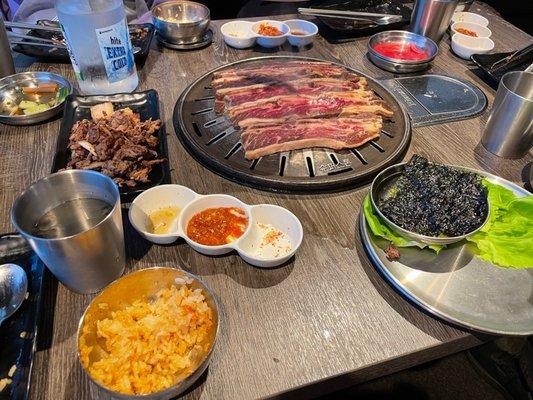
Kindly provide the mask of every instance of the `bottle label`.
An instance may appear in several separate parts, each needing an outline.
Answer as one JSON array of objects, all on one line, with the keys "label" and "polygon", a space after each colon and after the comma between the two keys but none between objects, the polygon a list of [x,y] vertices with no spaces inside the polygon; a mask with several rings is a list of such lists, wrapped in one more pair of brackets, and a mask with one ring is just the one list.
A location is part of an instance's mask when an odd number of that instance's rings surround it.
[{"label": "bottle label", "polygon": [[108,81],[112,83],[125,79],[131,74],[134,66],[134,61],[132,47],[126,22],[125,19],[115,24],[107,27],[95,29],[97,39],[99,44],[107,75]]}]

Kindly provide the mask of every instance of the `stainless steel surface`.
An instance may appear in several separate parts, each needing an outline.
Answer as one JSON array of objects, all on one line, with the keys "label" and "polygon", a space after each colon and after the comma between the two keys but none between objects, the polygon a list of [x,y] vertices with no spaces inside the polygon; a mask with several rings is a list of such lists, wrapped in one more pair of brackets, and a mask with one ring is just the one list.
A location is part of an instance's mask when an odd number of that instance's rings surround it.
[{"label": "stainless steel surface", "polygon": [[[381,68],[391,72],[400,73],[409,73],[423,70],[428,68],[430,64],[436,56],[438,52],[438,47],[434,41],[424,36],[416,34],[411,32],[399,30],[388,31],[380,32],[374,35],[368,40],[367,47],[369,57],[372,62]],[[422,61],[408,61],[396,59],[384,56],[374,50],[374,46],[381,42],[393,42],[412,43],[423,50],[429,55],[427,59]]]},{"label": "stainless steel surface", "polygon": [[202,48],[212,43],[213,37],[213,33],[211,29],[208,29],[196,42],[192,43],[188,43],[180,44],[171,42],[167,42],[158,35],[158,39],[161,44],[166,47],[171,49],[178,50],[182,50],[184,51],[197,49]]},{"label": "stainless steel surface", "polygon": [[[196,276],[180,269],[156,267],[141,270],[131,273],[117,280],[104,289],[88,306],[80,320],[77,334],[78,354],[79,360],[79,340],[82,327],[88,323],[94,326],[96,321],[108,317],[112,310],[120,309],[138,299],[147,298],[154,295],[160,290],[176,284],[176,279],[190,278],[194,281],[189,286],[195,289],[201,289],[207,303],[212,310],[214,323],[209,335],[209,340],[212,344],[209,350],[195,368],[193,373],[176,384],[162,391],[145,395],[126,395],[109,390],[93,380],[87,370],[82,366],[94,385],[98,388],[99,392],[117,399],[167,400],[177,396],[191,386],[202,374],[207,368],[215,346],[219,328],[219,308],[215,297],[207,285]],[[90,340],[94,340],[94,345],[98,346],[95,332]],[[97,306],[101,303],[108,303],[105,310]],[[92,362],[98,360],[94,358]]]},{"label": "stainless steel surface", "polygon": [[[380,199],[384,197],[397,179],[402,173],[405,167],[406,163],[396,164],[385,169],[376,176],[371,185],[370,190],[370,199],[374,209],[384,223],[397,233],[414,241],[426,244],[447,245],[461,241],[481,229],[489,219],[489,212],[483,223],[476,229],[464,235],[452,237],[434,237],[422,235],[412,231],[407,230],[399,226],[386,217],[381,211],[378,205]],[[470,172],[477,172],[468,168],[453,166],[455,168]]]},{"label": "stainless steel surface", "polygon": [[455,9],[458,4],[458,0],[416,0],[414,6],[411,18],[411,24],[409,30],[413,32],[430,38],[438,43],[441,40],[449,25]]},{"label": "stainless steel surface", "polygon": [[[79,293],[90,293],[97,292],[122,274],[125,264],[125,251],[122,225],[120,197],[118,187],[109,177],[93,171],[79,170],[66,170],[48,176],[34,183],[17,198],[11,210],[11,219],[14,226],[28,241],[36,253],[59,280],[70,289]],[[35,223],[46,213],[58,206],[74,199],[99,199],[109,204],[112,208],[105,218],[93,227],[73,235],[50,239],[34,236]],[[67,221],[58,221],[58,227],[63,226]],[[80,214],[80,218],[90,218],[90,215]],[[82,208],[79,213],[86,213]]]},{"label": "stainless steel surface", "polygon": [[27,29],[37,29],[55,32],[61,32],[61,29],[59,27],[55,27],[47,25],[34,24],[21,22],[6,21],[5,23],[6,27],[14,28]]},{"label": "stainless steel surface", "polygon": [[[64,97],[72,93],[72,87],[68,80],[61,76],[50,72],[23,72],[0,79],[0,122],[12,125],[28,125],[33,124],[47,120],[59,113],[63,108],[64,102],[64,98],[54,106],[44,111],[28,115],[10,115],[8,110],[12,107],[11,104],[16,105],[22,100],[28,100],[33,101],[37,100],[36,95],[26,95],[22,93],[22,87],[47,82],[56,82],[59,86],[60,90],[63,88],[66,92]],[[43,102],[53,101],[57,94],[52,94],[48,95],[39,95],[39,100]]]},{"label": "stainless steel surface", "polygon": [[501,79],[489,118],[486,125],[481,141],[482,145],[490,152],[504,158],[520,158],[527,154],[533,145],[533,72],[516,71],[505,74]]},{"label": "stainless steel surface", "polygon": [[5,27],[3,19],[4,18],[0,18],[0,78],[14,74],[15,70],[12,56],[11,49],[8,38],[8,33]]},{"label": "stainless steel surface", "polygon": [[385,25],[401,21],[403,17],[400,15],[383,14],[360,12],[326,9],[305,8],[298,8],[298,13],[305,15],[321,17],[333,17],[342,19],[346,19],[364,22],[377,25]]},{"label": "stainless steel surface", "polygon": [[152,10],[153,21],[158,34],[165,42],[173,43],[179,45],[195,43],[200,41],[209,27],[210,19],[210,12],[208,8],[202,4],[190,1],[168,1],[155,6]]},{"label": "stainless steel surface", "polygon": [[23,268],[15,264],[4,264],[0,266],[0,324],[16,312],[24,300],[26,295],[28,282],[26,274]]},{"label": "stainless steel surface", "polygon": [[[361,211],[359,223],[360,235],[365,249],[373,264],[390,283],[406,298],[436,316],[453,323],[473,330],[502,335],[533,335],[533,305],[531,301],[531,289],[533,285],[533,269],[518,269],[497,267],[474,256],[467,243],[463,242],[450,245],[438,254],[429,249],[401,248],[401,259],[397,261],[388,261],[384,250],[388,245],[387,241],[373,235],[368,227],[363,213]],[[530,195],[527,191],[516,185],[497,176],[481,171],[471,170],[494,182],[512,190],[519,196]]]}]

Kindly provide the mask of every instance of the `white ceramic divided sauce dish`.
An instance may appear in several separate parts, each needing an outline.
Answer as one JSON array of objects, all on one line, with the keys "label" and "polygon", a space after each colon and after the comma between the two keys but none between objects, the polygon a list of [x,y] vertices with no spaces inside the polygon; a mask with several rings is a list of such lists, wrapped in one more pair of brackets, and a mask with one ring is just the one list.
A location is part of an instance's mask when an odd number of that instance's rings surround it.
[{"label": "white ceramic divided sauce dish", "polygon": [[481,15],[475,13],[469,12],[455,12],[452,17],[451,21],[451,25],[457,22],[468,22],[477,24],[486,27],[489,25],[489,20]]},{"label": "white ceramic divided sauce dish", "polygon": [[[160,185],[143,192],[132,203],[129,210],[129,218],[132,225],[146,240],[158,244],[169,244],[181,237],[195,250],[205,255],[221,255],[236,250],[245,261],[255,266],[265,268],[278,266],[286,262],[296,253],[303,239],[303,228],[298,218],[291,212],[285,208],[269,204],[255,205],[251,206],[232,196],[222,194],[200,195],[188,188],[180,185]],[[240,237],[229,243],[216,246],[203,245],[190,238],[187,234],[187,225],[193,216],[204,210],[219,207],[237,207],[242,209],[248,219],[248,223],[244,232]],[[170,226],[169,233],[161,234],[150,233],[151,223],[149,215],[155,211],[169,206],[178,207],[180,211],[175,220]]]},{"label": "white ceramic divided sauce dish", "polygon": [[[234,48],[243,49],[251,47],[256,43],[261,46],[267,48],[274,48],[282,45],[288,40],[292,46],[302,47],[311,44],[314,40],[318,32],[318,28],[316,24],[305,20],[297,19],[293,19],[285,21],[265,20],[254,22],[240,20],[227,22],[221,28],[221,32],[224,39],[225,43]],[[259,29],[262,24],[266,24],[275,27],[281,31],[283,35],[273,36],[268,36],[259,34]],[[297,34],[290,32],[294,30]]]},{"label": "white ceramic divided sauce dish", "polygon": [[453,52],[460,57],[468,61],[473,54],[483,54],[487,53],[493,49],[495,45],[493,41],[489,38],[479,38],[471,37],[466,35],[458,34],[453,34],[451,41],[451,47]]},{"label": "white ceramic divided sauce dish", "polygon": [[[492,33],[490,29],[485,26],[479,25],[475,23],[467,22],[457,22],[452,24],[450,30],[451,28],[452,35],[455,34],[462,35],[470,37],[485,38],[491,37]],[[458,31],[458,29],[465,29],[473,32],[478,36],[472,36],[464,34]]]}]

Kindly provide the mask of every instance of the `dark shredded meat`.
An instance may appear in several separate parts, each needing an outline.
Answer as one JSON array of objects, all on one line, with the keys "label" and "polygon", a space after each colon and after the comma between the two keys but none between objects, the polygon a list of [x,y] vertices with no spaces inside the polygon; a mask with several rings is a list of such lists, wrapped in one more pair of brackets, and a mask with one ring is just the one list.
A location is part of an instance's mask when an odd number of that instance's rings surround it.
[{"label": "dark shredded meat", "polygon": [[69,148],[71,152],[71,158],[67,165],[67,169],[89,169],[98,171],[112,178],[120,186],[134,187],[139,183],[149,182],[149,176],[153,166],[165,161],[158,156],[156,149],[159,142],[158,137],[154,135],[161,126],[161,120],[152,121],[151,119],[141,122],[139,115],[128,108],[115,111],[112,115],[93,121],[86,119],[77,122],[72,129],[69,141]]}]

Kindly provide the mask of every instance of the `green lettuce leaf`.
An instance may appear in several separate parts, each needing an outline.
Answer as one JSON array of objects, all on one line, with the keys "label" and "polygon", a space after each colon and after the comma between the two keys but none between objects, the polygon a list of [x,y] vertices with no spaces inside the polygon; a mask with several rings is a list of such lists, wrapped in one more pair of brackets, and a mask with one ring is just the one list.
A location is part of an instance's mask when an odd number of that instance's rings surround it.
[{"label": "green lettuce leaf", "polygon": [[391,242],[398,247],[411,247],[415,246],[421,248],[428,247],[438,254],[445,246],[433,245],[427,245],[411,240],[400,235],[391,230],[388,226],[381,222],[380,218],[374,212],[369,195],[367,195],[363,202],[363,210],[367,223],[374,235],[379,236]]},{"label": "green lettuce leaf", "polygon": [[466,239],[475,245],[475,253],[479,258],[503,267],[517,268],[533,268],[533,196],[518,197],[510,190],[484,179],[482,183],[488,188],[488,199],[490,207],[490,215],[489,220],[482,229]]}]

